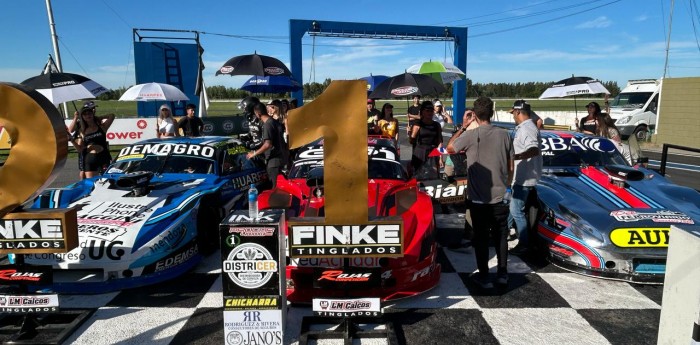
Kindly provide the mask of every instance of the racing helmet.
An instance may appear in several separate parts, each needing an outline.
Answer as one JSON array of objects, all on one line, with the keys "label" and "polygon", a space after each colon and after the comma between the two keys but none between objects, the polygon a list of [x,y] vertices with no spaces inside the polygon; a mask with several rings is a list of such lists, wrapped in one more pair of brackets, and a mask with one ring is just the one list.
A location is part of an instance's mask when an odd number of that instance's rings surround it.
[{"label": "racing helmet", "polygon": [[251,96],[249,96],[245,98],[239,103],[238,108],[242,110],[246,113],[248,114],[252,114],[253,112],[253,108],[255,104],[260,103],[260,101],[257,97]]}]

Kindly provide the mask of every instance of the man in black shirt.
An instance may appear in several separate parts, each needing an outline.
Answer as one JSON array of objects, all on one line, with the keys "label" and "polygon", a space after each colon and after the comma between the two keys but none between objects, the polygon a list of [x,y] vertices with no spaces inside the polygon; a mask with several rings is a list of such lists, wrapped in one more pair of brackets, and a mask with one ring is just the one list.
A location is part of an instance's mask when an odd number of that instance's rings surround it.
[{"label": "man in black shirt", "polygon": [[190,103],[186,107],[187,115],[178,121],[178,127],[183,130],[185,136],[197,137],[201,136],[201,133],[204,125],[203,121],[199,118],[195,116],[195,105]]},{"label": "man in black shirt", "polygon": [[421,95],[413,95],[413,104],[408,108],[407,113],[407,118],[408,122],[407,129],[408,136],[410,137],[412,131],[412,127],[416,122],[420,120],[420,101]]},{"label": "man in black shirt", "polygon": [[256,103],[253,109],[256,117],[259,118],[263,125],[262,134],[262,146],[248,154],[246,158],[251,159],[257,156],[264,154],[268,176],[272,184],[273,190],[276,186],[277,176],[280,174],[282,165],[282,154],[283,132],[280,124],[269,116],[266,109],[266,105],[260,103]]}]

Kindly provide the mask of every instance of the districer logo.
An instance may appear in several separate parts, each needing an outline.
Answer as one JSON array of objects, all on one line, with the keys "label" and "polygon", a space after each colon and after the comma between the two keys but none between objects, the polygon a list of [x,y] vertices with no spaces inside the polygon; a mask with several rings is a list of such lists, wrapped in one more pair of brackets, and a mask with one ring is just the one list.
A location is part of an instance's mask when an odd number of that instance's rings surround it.
[{"label": "districer logo", "polygon": [[354,225],[303,225],[295,224],[290,226],[290,253],[292,257],[315,256],[337,256],[376,255],[388,257],[397,257],[402,255],[402,241],[403,237],[401,224],[376,224]]},{"label": "districer logo", "polygon": [[60,219],[42,219],[38,220],[22,219],[6,220],[0,220],[0,249],[28,249],[32,248],[41,249],[48,249],[65,248]]},{"label": "districer logo", "polygon": [[266,248],[256,243],[243,243],[232,250],[223,264],[223,270],[236,285],[248,289],[255,289],[261,287],[269,281],[278,268],[277,262],[272,260],[272,256]]}]

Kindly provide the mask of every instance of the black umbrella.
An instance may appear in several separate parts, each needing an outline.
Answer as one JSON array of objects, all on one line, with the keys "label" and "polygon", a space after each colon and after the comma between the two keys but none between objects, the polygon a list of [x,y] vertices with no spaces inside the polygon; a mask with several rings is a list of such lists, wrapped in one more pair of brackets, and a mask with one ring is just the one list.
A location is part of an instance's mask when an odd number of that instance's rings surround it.
[{"label": "black umbrella", "polygon": [[233,76],[238,75],[274,76],[292,76],[291,72],[283,62],[273,57],[262,55],[254,54],[236,56],[230,59],[216,72],[216,75],[224,74]]},{"label": "black umbrella", "polygon": [[276,93],[297,91],[302,89],[302,85],[292,78],[287,76],[253,76],[247,80],[241,88],[244,90],[255,93]]},{"label": "black umbrella", "polygon": [[370,94],[369,98],[390,98],[417,95],[426,95],[430,94],[437,95],[447,91],[443,85],[428,75],[408,73],[398,75],[388,78],[375,87],[375,90]]},{"label": "black umbrella", "polygon": [[81,75],[69,73],[46,73],[24,80],[21,84],[34,89],[43,95],[55,105],[70,101],[84,99],[92,99],[99,95],[108,91],[108,89],[88,78]]}]

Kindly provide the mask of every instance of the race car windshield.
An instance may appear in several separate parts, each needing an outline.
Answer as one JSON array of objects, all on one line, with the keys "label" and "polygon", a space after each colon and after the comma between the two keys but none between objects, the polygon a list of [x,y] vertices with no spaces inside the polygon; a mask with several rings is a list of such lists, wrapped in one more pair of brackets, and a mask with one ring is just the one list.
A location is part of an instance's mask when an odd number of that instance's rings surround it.
[{"label": "race car windshield", "polygon": [[584,165],[599,166],[604,166],[610,164],[629,165],[622,155],[617,150],[609,152],[590,150],[562,150],[558,151],[545,151],[543,158],[543,167],[579,166]]},{"label": "race car windshield", "polygon": [[213,170],[213,161],[199,157],[179,155],[164,156],[162,155],[148,155],[141,159],[121,161],[115,163],[108,169],[107,173],[128,173],[136,171],[148,171],[156,173],[179,173],[202,174],[211,173]]}]

